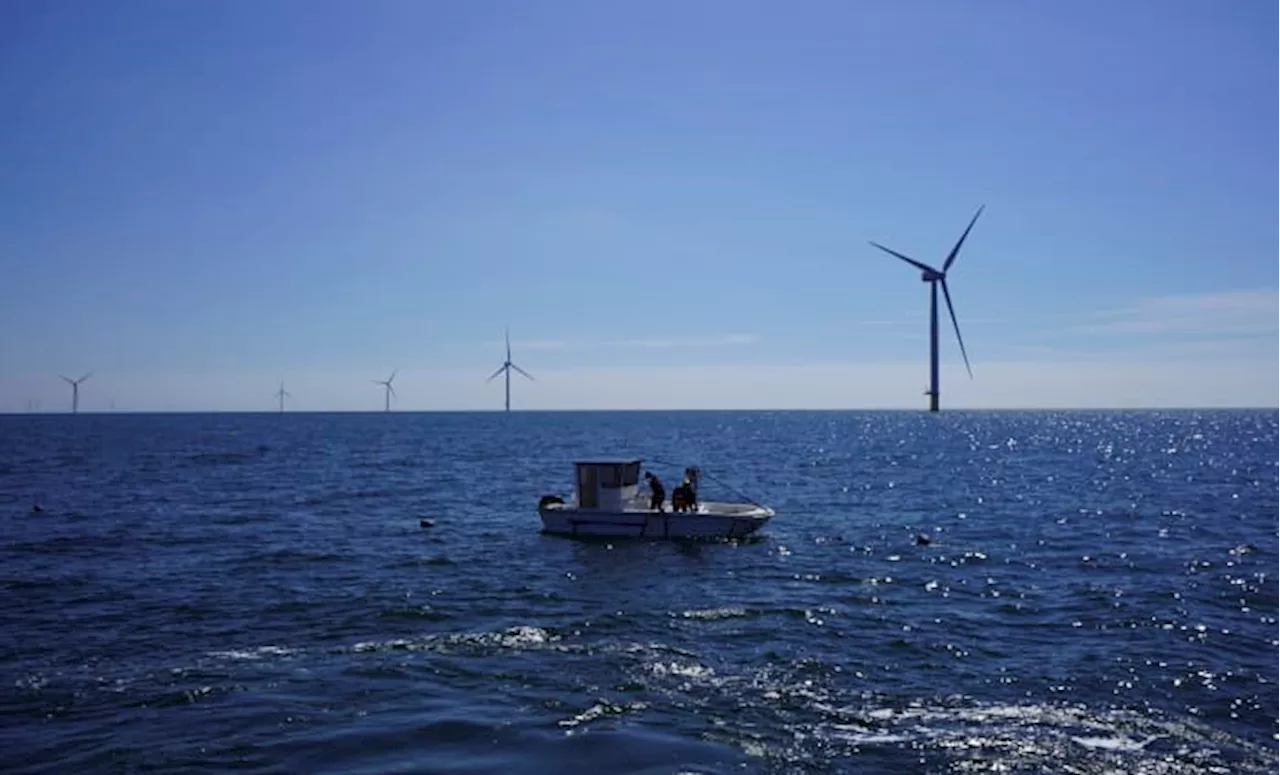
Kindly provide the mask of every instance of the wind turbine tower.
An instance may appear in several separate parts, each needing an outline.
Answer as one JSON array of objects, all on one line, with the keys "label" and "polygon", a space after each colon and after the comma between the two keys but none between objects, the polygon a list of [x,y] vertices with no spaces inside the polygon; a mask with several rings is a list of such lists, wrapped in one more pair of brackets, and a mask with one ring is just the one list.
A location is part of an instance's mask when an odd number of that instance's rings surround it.
[{"label": "wind turbine tower", "polygon": [[73,395],[72,396],[72,414],[78,413],[78,401],[80,384],[90,378],[91,373],[87,373],[78,379],[72,379],[62,375],[58,376],[72,386]]},{"label": "wind turbine tower", "polygon": [[509,328],[505,331],[506,354],[506,358],[504,362],[486,381],[487,383],[501,374],[505,374],[505,411],[510,413],[511,403],[511,373],[513,369],[533,382],[533,377],[518,366],[512,361],[509,334]]},{"label": "wind turbine tower", "polygon": [[292,398],[291,394],[285,390],[283,382],[281,382],[280,387],[276,394],[273,395],[278,398],[279,406],[279,412],[283,413],[285,409],[285,398]]},{"label": "wind turbine tower", "polygon": [[390,408],[391,399],[395,392],[392,383],[399,369],[395,369],[387,380],[371,380],[375,384],[383,385],[385,389],[385,398],[384,411],[389,412]]},{"label": "wind turbine tower", "polygon": [[929,412],[939,412],[939,399],[938,288],[941,286],[969,376],[972,380],[972,371],[969,363],[946,281],[947,273],[956,259],[958,253],[985,206],[981,206],[978,210],[965,230],[945,260],[941,270],[935,268],[874,242],[869,244],[921,270],[922,274],[922,281],[930,284],[930,384],[926,395],[930,396]]}]

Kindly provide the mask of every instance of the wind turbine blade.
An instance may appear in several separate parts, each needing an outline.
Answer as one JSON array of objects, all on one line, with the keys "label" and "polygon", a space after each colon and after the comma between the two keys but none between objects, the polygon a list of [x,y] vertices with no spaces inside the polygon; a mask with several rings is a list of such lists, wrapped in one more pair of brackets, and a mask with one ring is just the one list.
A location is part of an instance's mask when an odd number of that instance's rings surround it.
[{"label": "wind turbine blade", "polygon": [[514,370],[525,376],[530,380],[534,380],[533,377],[518,366],[513,363],[512,362],[511,366]]},{"label": "wind turbine blade", "polygon": [[498,376],[502,374],[505,369],[507,368],[507,364],[504,363],[504,365],[498,368],[486,381],[487,382],[491,381]]},{"label": "wind turbine blade", "polygon": [[939,272],[931,267],[884,246],[874,242],[870,242],[871,245],[912,265],[926,272],[934,274],[939,274]]},{"label": "wind turbine blade", "polygon": [[76,381],[81,382],[85,381],[88,379],[92,376],[92,372],[88,372],[90,373],[86,373],[78,380]]},{"label": "wind turbine blade", "polygon": [[965,364],[970,377],[972,379],[972,372],[962,338],[949,291],[944,277],[941,283],[947,305],[955,330]]},{"label": "wind turbine blade", "polygon": [[386,382],[391,383],[394,379],[398,373],[398,369],[397,369],[392,372],[390,376]]},{"label": "wind turbine blade", "polygon": [[396,392],[393,386],[388,381],[387,386],[388,392],[393,396],[397,396]]},{"label": "wind turbine blade", "polygon": [[75,384],[75,381],[63,375],[59,374],[58,376],[65,381],[70,384]]},{"label": "wind turbine blade", "polygon": [[943,266],[943,274],[947,271],[955,260],[961,247],[986,205],[982,205],[978,210],[948,256]]},{"label": "wind turbine blade", "polygon": [[511,361],[511,348],[509,336],[509,325],[504,332],[504,338],[506,346],[506,361],[509,362]]}]

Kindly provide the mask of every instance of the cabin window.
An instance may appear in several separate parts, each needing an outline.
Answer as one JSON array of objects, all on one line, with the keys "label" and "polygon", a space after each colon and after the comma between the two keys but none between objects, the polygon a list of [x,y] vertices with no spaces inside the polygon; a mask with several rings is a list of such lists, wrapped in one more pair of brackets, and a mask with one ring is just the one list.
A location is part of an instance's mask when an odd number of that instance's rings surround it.
[{"label": "cabin window", "polygon": [[578,473],[578,499],[580,508],[596,508],[598,504],[597,482],[596,469],[589,466],[580,466]]},{"label": "cabin window", "polygon": [[633,486],[638,484],[640,472],[640,463],[630,463],[623,466],[622,481],[622,486]]},{"label": "cabin window", "polygon": [[579,466],[584,470],[590,469],[595,472],[599,487],[603,489],[617,489],[638,485],[641,471],[641,465],[638,461],[634,463],[594,464]]},{"label": "cabin window", "polygon": [[608,489],[617,489],[621,487],[621,472],[622,466],[618,465],[600,466],[600,487]]}]

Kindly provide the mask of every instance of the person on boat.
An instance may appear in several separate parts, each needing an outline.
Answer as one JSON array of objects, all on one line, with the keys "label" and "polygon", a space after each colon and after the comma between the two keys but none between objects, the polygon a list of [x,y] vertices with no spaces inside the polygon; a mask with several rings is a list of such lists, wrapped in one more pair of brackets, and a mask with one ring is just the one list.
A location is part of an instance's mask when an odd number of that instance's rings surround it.
[{"label": "person on boat", "polygon": [[685,468],[685,473],[684,482],[687,486],[688,490],[688,500],[689,510],[697,511],[698,495],[697,497],[699,469],[695,466]]},{"label": "person on boat", "polygon": [[659,478],[654,475],[650,472],[646,471],[644,477],[648,481],[651,492],[650,504],[649,508],[660,512],[663,511],[662,505],[665,498],[665,489]]},{"label": "person on boat", "polygon": [[692,511],[696,509],[696,498],[689,478],[685,477],[679,486],[674,489],[672,496],[673,511],[678,512]]},{"label": "person on boat", "polygon": [[687,508],[687,485],[683,482],[674,488],[672,495],[672,502],[673,512],[684,512]]}]

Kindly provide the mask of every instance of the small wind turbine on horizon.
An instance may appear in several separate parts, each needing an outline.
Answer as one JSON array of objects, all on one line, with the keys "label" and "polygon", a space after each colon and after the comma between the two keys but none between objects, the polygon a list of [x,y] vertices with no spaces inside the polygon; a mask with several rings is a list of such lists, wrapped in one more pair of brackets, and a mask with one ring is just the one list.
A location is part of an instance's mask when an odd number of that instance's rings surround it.
[{"label": "small wind turbine on horizon", "polygon": [[395,393],[392,383],[399,369],[395,369],[391,374],[387,380],[371,380],[375,384],[383,385],[385,388],[385,400],[384,411],[389,412],[390,408],[391,398]]},{"label": "small wind turbine on horizon", "polygon": [[292,398],[292,395],[285,390],[283,381],[281,381],[279,390],[273,395],[278,398],[279,406],[279,412],[282,413],[285,411],[285,398]]},{"label": "small wind turbine on horizon", "polygon": [[506,358],[502,365],[485,381],[488,382],[500,375],[505,373],[505,411],[510,413],[511,385],[511,371],[514,370],[533,382],[534,378],[514,363],[511,356],[511,348],[508,328],[505,332],[506,354]]},{"label": "small wind turbine on horizon", "polygon": [[72,379],[60,374],[59,377],[72,386],[73,395],[72,398],[72,414],[78,414],[78,406],[79,390],[80,384],[90,378],[91,373],[87,373],[78,379]]},{"label": "small wind turbine on horizon", "polygon": [[872,241],[871,245],[921,270],[922,274],[922,281],[930,284],[930,385],[926,393],[930,398],[929,412],[939,411],[938,294],[939,284],[942,289],[969,377],[973,376],[946,281],[946,274],[954,262],[965,240],[984,209],[985,205],[980,207],[945,260],[941,270],[936,269],[896,251]]}]

